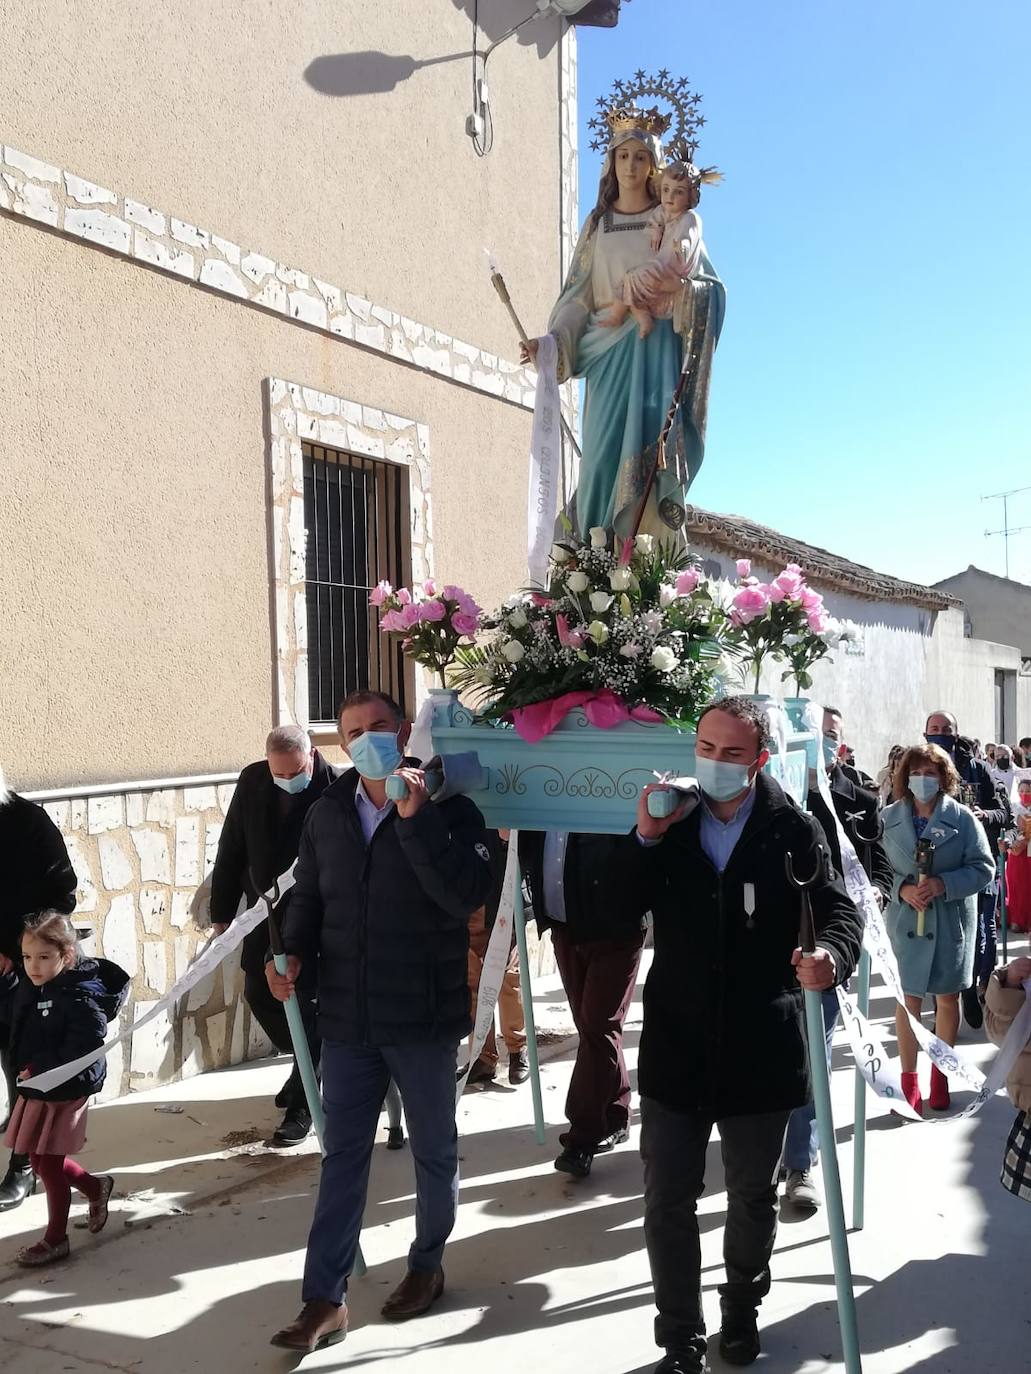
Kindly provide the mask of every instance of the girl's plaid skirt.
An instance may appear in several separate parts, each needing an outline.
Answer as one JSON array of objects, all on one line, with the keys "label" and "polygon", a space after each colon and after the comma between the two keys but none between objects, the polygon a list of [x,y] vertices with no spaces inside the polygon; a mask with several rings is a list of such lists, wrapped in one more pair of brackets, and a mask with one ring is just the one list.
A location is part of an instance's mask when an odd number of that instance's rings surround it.
[{"label": "girl's plaid skirt", "polygon": [[1000,1181],[1007,1190],[1024,1200],[1031,1201],[1031,1112],[1025,1111],[1017,1114],[1007,1141]]}]

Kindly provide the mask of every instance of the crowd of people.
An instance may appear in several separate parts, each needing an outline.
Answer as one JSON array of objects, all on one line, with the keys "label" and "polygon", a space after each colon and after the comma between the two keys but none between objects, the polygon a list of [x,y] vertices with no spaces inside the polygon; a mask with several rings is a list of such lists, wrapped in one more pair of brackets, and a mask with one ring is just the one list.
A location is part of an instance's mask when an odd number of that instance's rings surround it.
[{"label": "crowd of people", "polygon": [[[896,1015],[905,1097],[918,1114],[925,1108],[911,1023],[932,997],[937,1035],[954,1045],[961,1016],[999,1042],[1021,1007],[1029,959],[998,969],[996,929],[1003,893],[997,861],[1006,859],[1012,925],[1021,926],[1019,896],[1031,827],[1031,741],[982,751],[947,710],[931,713],[920,741],[895,748],[876,781],[856,768],[840,710],[824,708],[820,761],[801,809],[766,769],[771,745],[767,719],[749,697],[715,700],[697,721],[695,784],[655,817],[644,787],[630,835],[521,832],[518,850],[533,919],[549,933],[579,1038],[555,1169],[586,1181],[597,1158],[628,1142],[633,1114],[623,1034],[649,932],[653,943],[638,1060],[645,1236],[655,1295],[658,1374],[696,1374],[707,1369],[698,1215],[712,1128],[718,1126],[727,1194],[719,1349],[726,1363],[748,1366],[760,1355],[758,1309],[769,1288],[781,1180],[787,1205],[810,1210],[822,1205],[815,1174],[819,1154],[801,990],[821,992],[828,1064],[838,1005],[834,989],[850,979],[862,949],[863,921],[842,880],[842,833],[862,849],[900,968],[906,1003]],[[226,819],[211,884],[211,921],[219,934],[296,860],[295,882],[276,908],[287,971],[277,972],[264,924],[244,939],[245,995],[255,1017],[281,1052],[293,1049],[283,1003],[297,998],[309,1055],[318,1069],[325,1122],[323,1159],[297,1317],[271,1336],[273,1344],[302,1354],[343,1339],[377,1125],[386,1103],[390,1146],[402,1146],[402,1102],[415,1173],[415,1234],[402,1280],[381,1308],[388,1321],[425,1314],[444,1291],[443,1254],[458,1211],[457,1062],[472,1025],[479,977],[501,894],[508,837],[488,831],[473,801],[459,794],[432,801],[418,760],[405,755],[412,727],[391,697],[366,689],[343,701],[337,726],[352,768],[336,770],[295,726],[272,730],[264,757],[243,770]],[[16,1207],[42,1182],[48,1201],[48,1229],[18,1260],[34,1268],[65,1258],[71,1189],[87,1197],[89,1232],[104,1227],[113,1179],[89,1174],[71,1158],[82,1145],[89,1099],[103,1083],[104,1059],[46,1093],[24,1081],[100,1046],[127,992],[128,976],[107,960],[82,957],[71,921],[77,883],[61,836],[44,811],[0,786],[0,860],[8,877],[0,896],[0,1052],[7,1084],[9,1167],[0,1189],[0,1210]],[[1012,1193],[1031,1200],[1031,1047],[1020,1056],[1008,1086],[1017,1110],[1001,1177]],[[498,1004],[511,1084],[529,1076],[516,952],[510,945]],[[276,1100],[283,1114],[274,1143],[296,1145],[312,1128],[302,1077],[296,1061]],[[816,948],[800,947],[798,893],[787,874],[787,857],[810,881]],[[493,1032],[467,1069],[471,1083],[494,1079],[501,1059]],[[943,1112],[950,1105],[947,1079],[932,1065],[926,1107]]]}]

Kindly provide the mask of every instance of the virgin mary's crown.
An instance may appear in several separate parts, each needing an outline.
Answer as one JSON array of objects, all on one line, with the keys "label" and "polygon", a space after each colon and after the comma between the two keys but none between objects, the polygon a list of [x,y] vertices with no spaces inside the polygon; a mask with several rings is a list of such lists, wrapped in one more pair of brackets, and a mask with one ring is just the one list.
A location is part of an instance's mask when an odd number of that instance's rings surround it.
[{"label": "virgin mary's crown", "polygon": [[665,155],[670,160],[692,163],[698,146],[697,134],[706,121],[697,108],[702,96],[691,91],[687,78],[674,79],[665,68],[649,77],[642,69],[636,72],[632,81],[617,80],[608,95],[597,99],[598,112],[587,124],[595,135],[590,145],[595,152],[607,149],[615,136],[628,131],[636,131],[662,138]]}]

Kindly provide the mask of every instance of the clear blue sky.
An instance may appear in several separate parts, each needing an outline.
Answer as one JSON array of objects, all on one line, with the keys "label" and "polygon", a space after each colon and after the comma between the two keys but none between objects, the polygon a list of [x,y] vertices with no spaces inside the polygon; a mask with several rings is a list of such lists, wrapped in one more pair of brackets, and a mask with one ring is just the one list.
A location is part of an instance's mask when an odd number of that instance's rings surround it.
[{"label": "clear blue sky", "polygon": [[[1002,574],[1004,540],[983,534],[1002,525],[1002,502],[981,502],[982,495],[1031,484],[1031,7],[1027,0],[862,0],[630,0],[615,30],[580,29],[581,212],[593,205],[600,163],[584,135],[595,102],[616,77],[666,66],[702,93],[707,124],[698,157],[723,169],[726,183],[702,193],[706,245],[728,289],[728,315],[715,363],[706,461],[691,491],[696,504],[751,517],[887,572],[926,583],[973,564]],[[1031,583],[1031,529],[1010,541],[1010,575]],[[1010,501],[1010,526],[1031,525],[1030,491]]]}]

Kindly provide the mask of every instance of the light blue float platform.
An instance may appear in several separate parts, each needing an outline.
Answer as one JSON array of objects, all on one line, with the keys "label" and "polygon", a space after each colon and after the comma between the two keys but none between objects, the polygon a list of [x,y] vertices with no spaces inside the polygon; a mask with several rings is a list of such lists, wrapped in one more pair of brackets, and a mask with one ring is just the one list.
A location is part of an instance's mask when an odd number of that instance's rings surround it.
[{"label": "light blue float platform", "polygon": [[[484,720],[460,704],[454,692],[434,690],[431,732],[434,752],[443,755],[475,752],[485,771],[486,786],[469,794],[491,829],[560,830],[583,833],[627,833],[633,828],[638,797],[644,785],[655,781],[656,772],[688,777],[695,772],[695,735],[661,723],[651,724],[628,721],[607,730],[591,726],[580,709],[574,709],[554,732],[535,745],[524,741],[511,726]],[[767,767],[774,778],[803,805],[807,794],[808,767],[815,762],[816,738],[793,723],[785,753],[774,752]]]}]

